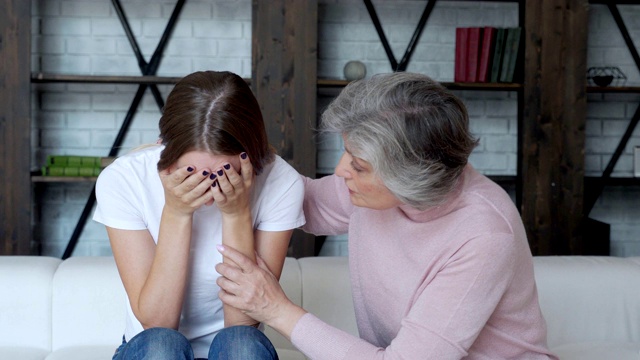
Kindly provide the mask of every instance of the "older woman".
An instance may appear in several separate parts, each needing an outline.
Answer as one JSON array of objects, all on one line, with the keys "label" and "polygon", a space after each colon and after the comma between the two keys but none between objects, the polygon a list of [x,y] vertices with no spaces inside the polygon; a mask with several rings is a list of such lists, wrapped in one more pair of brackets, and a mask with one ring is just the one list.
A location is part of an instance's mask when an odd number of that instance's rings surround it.
[{"label": "older woman", "polygon": [[500,187],[468,165],[468,158],[477,142],[468,130],[468,115],[462,102],[436,82],[424,75],[405,73],[392,73],[352,83],[331,103],[321,119],[324,130],[341,134],[346,149],[335,170],[335,175],[315,180],[305,179],[305,230],[315,234],[349,234],[349,263],[359,338],[333,328],[288,300],[276,280],[259,259],[257,265],[231,247],[220,244],[219,252],[239,265],[218,264],[220,299],[279,331],[307,356],[314,359],[555,359],[546,346],[546,327],[539,306],[530,251],[520,215],[509,197]]}]

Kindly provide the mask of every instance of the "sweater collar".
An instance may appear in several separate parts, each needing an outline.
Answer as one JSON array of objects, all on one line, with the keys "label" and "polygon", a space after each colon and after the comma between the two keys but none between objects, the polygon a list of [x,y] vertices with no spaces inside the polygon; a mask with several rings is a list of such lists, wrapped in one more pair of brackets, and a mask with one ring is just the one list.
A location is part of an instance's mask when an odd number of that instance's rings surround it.
[{"label": "sweater collar", "polygon": [[428,208],[425,210],[420,210],[408,204],[402,204],[397,208],[408,218],[417,222],[425,222],[437,219],[449,213],[455,209],[459,201],[462,192],[468,177],[474,171],[470,165],[467,165],[458,180],[456,185],[453,189],[447,196],[445,201],[441,205]]}]

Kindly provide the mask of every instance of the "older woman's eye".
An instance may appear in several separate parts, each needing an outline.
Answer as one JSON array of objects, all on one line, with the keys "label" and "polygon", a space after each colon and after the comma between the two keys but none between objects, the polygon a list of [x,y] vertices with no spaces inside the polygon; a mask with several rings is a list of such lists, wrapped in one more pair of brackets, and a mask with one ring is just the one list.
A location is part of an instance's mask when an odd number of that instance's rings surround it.
[{"label": "older woman's eye", "polygon": [[350,165],[354,171],[358,172],[362,172],[364,169],[356,164],[357,163],[351,162],[350,161]]}]

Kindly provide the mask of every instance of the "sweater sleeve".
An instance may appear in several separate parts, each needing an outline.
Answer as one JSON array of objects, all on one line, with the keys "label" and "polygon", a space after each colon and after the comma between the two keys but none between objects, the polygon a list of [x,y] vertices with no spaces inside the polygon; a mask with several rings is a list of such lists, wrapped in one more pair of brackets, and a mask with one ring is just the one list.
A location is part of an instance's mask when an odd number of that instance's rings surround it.
[{"label": "sweater sleeve", "polygon": [[[293,344],[309,357],[316,360],[343,359],[355,360],[394,359],[460,359],[465,357],[483,329],[491,326],[488,322],[510,285],[519,265],[526,261],[510,245],[511,234],[494,234],[482,236],[471,241],[468,247],[453,256],[440,270],[435,277],[423,281],[402,321],[398,333],[385,349],[325,324],[310,313],[303,316],[296,325],[291,336]],[[530,284],[522,284],[522,299],[517,299],[516,304],[526,304],[529,296],[525,290]],[[547,358],[545,349],[530,349],[538,354],[529,357],[536,359]],[[510,334],[505,332],[492,335],[509,338]],[[522,342],[513,347],[521,349]],[[511,349],[504,349],[505,354],[510,353]]]},{"label": "sweater sleeve", "polygon": [[305,189],[304,204],[304,211],[306,219],[306,223],[302,230],[317,235],[338,235],[347,233],[349,224],[349,219],[353,211],[354,207],[351,203],[348,190],[343,180],[333,175],[314,180],[303,176]]}]

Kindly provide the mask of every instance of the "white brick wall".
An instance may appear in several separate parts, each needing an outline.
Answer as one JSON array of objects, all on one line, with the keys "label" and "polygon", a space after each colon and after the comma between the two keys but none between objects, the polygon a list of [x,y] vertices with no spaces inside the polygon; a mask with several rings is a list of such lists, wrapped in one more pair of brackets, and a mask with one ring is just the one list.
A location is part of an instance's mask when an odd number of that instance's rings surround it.
[{"label": "white brick wall", "polygon": [[[106,0],[33,0],[33,70],[57,73],[84,74],[138,75],[140,71],[111,3]],[[102,155],[107,153],[137,89],[137,85],[41,84],[33,86],[33,169],[39,167],[48,153]],[[184,7],[158,71],[158,75],[181,76],[196,70],[210,69],[234,71],[244,77],[251,77],[251,0],[190,0]],[[387,58],[364,5],[360,0],[319,0],[318,76],[342,79],[343,65],[350,60],[359,60],[365,63],[368,75],[391,71]],[[517,26],[517,5],[512,3],[461,1],[439,1],[430,17],[407,71],[423,72],[440,81],[452,81],[456,26]],[[515,93],[499,92],[459,91],[468,107],[473,132],[480,137],[481,143],[471,156],[471,164],[487,175],[516,175],[517,98]],[[639,95],[589,94],[585,158],[587,175],[596,176],[602,172],[640,99]],[[37,184],[35,193],[41,197],[35,218],[35,237],[43,242],[43,254],[60,257],[91,188],[91,184]],[[638,188],[607,188],[591,215],[612,225],[612,254],[625,256],[640,255],[640,225],[636,225]],[[588,66],[619,66],[628,77],[627,85],[640,85],[640,75],[606,7],[591,4],[589,35]],[[154,1],[122,0],[133,31],[146,59],[149,60],[176,1]],[[396,58],[402,57],[426,3],[422,1],[376,0],[375,6]],[[156,139],[159,113],[154,100],[147,91],[123,146],[123,151]],[[111,253],[103,227],[89,220],[76,250],[75,255],[100,255]],[[318,139],[318,173],[331,173],[342,151],[341,138]],[[632,148],[640,144],[640,130],[636,130],[612,176],[632,177]],[[633,37],[640,39],[640,6],[619,6]],[[343,255],[347,253],[346,236],[328,237],[322,255]],[[319,112],[331,99],[323,95],[318,104]],[[158,86],[165,97],[171,86]]]},{"label": "white brick wall", "polygon": [[[52,73],[110,75],[141,75],[136,59],[110,0],[33,0],[32,51],[32,70]],[[74,154],[103,156],[108,153],[134,97],[138,85],[117,84],[38,84],[33,86],[32,168],[39,168],[49,154]],[[157,73],[164,76],[182,76],[194,71],[207,69],[230,70],[244,77],[251,77],[251,1],[203,0],[190,0],[185,4]],[[91,191],[92,184],[75,183],[41,184],[35,186],[38,199],[35,206],[34,237],[42,243],[42,255],[61,256]],[[146,2],[131,0],[123,0],[122,4],[134,34],[146,60],[150,60],[175,4],[174,0]],[[158,133],[157,124],[160,113],[152,95],[147,91],[122,146],[121,153],[144,143],[155,142]],[[111,253],[106,233],[102,225],[88,221],[73,255],[102,255]],[[160,84],[159,88],[165,99],[171,87]]]}]

